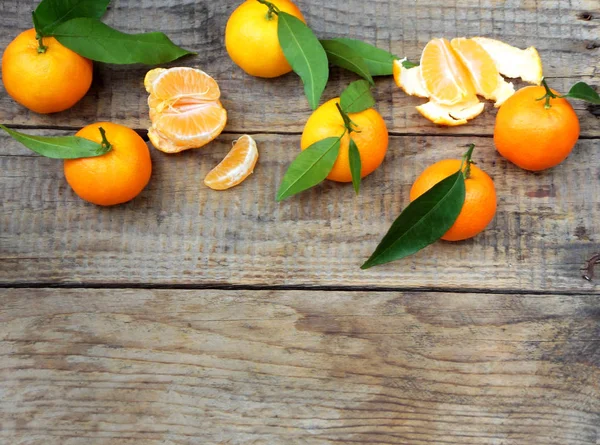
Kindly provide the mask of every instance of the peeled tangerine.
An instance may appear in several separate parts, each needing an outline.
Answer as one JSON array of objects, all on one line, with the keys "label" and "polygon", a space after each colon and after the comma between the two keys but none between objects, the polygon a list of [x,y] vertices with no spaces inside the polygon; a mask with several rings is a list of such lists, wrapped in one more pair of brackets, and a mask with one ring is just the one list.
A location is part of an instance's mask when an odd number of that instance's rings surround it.
[{"label": "peeled tangerine", "polygon": [[505,81],[502,75],[513,78],[521,77],[524,81],[540,85],[542,78],[542,65],[538,54],[534,47],[522,50],[493,39],[478,37],[470,39],[464,38],[455,38],[450,42],[445,39],[433,39],[424,48],[419,66],[411,68],[404,68],[401,60],[394,61],[394,78],[398,86],[404,90],[407,94],[431,99],[426,103],[416,108],[426,118],[437,124],[450,126],[463,125],[483,112],[484,106],[477,96],[496,102],[494,107],[498,107],[515,92],[513,84]]},{"label": "peeled tangerine", "polygon": [[188,149],[201,147],[213,140],[221,133],[227,123],[227,113],[220,101],[220,90],[216,81],[209,75],[198,69],[186,67],[179,67],[168,69],[160,68],[149,71],[146,76],[144,82],[145,87],[149,94],[148,103],[150,111],[150,118],[152,125],[148,132],[149,139],[156,148],[166,153],[176,153]]}]

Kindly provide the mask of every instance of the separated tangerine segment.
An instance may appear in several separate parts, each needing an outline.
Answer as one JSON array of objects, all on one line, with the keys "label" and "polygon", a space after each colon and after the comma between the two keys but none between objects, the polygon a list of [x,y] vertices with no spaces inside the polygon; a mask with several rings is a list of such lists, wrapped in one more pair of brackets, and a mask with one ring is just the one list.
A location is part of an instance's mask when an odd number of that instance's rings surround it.
[{"label": "separated tangerine segment", "polygon": [[205,185],[215,190],[225,190],[241,183],[253,172],[259,156],[256,143],[252,137],[248,135],[244,135],[235,142],[231,150],[217,166],[207,174],[204,181]]}]

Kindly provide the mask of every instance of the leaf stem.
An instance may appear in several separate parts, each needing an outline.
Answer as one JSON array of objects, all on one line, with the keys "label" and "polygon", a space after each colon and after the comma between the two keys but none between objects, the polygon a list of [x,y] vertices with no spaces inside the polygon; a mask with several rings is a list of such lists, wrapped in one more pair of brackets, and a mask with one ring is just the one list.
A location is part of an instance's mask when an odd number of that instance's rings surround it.
[{"label": "leaf stem", "polygon": [[280,11],[278,7],[272,3],[268,1],[264,0],[256,0],[260,3],[268,7],[267,18],[268,20],[272,20],[273,16],[273,14],[277,15]]},{"label": "leaf stem", "polygon": [[36,39],[38,42],[38,46],[37,51],[40,55],[46,52],[47,48],[48,47],[43,44],[43,35],[36,16],[35,11],[32,11],[32,19],[36,33]]},{"label": "leaf stem", "polygon": [[552,92],[547,83],[545,79],[546,78],[542,78],[542,86],[544,86],[546,93],[545,95],[535,100],[539,101],[542,100],[546,99],[545,100],[544,108],[546,109],[550,109],[551,107],[550,100],[562,97],[557,95]]},{"label": "leaf stem", "polygon": [[101,133],[102,140],[101,144],[104,149],[108,152],[112,147],[112,146],[108,140],[107,139],[105,130],[101,127],[99,127],[100,135]]},{"label": "leaf stem", "polygon": [[465,165],[466,163],[466,166],[463,173],[465,179],[469,179],[471,171],[471,164],[473,164],[472,158],[472,154],[475,147],[475,144],[470,144],[467,151],[463,156],[463,160],[461,164],[461,171]]}]

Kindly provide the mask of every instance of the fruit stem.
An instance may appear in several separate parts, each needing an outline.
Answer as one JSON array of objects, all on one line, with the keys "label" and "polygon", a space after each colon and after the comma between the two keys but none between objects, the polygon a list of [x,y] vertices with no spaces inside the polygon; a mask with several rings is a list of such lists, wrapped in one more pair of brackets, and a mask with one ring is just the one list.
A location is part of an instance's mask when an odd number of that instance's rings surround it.
[{"label": "fruit stem", "polygon": [[357,125],[349,118],[348,114],[343,111],[339,103],[336,102],[336,106],[341,115],[344,122],[344,125],[346,129],[349,133],[356,132],[358,132],[352,127]]},{"label": "fruit stem", "polygon": [[461,166],[461,171],[466,163],[466,166],[463,173],[465,179],[469,179],[471,171],[471,164],[473,164],[472,158],[472,154],[475,147],[475,145],[474,144],[470,144],[467,152],[463,155],[463,160]]},{"label": "fruit stem", "polygon": [[600,254],[597,254],[593,256],[587,261],[587,265],[585,269],[585,273],[582,277],[588,281],[590,281],[593,279],[594,275],[594,269],[597,264],[600,264]]},{"label": "fruit stem", "polygon": [[37,51],[40,55],[46,52],[47,48],[48,47],[43,44],[43,35],[40,29],[39,23],[36,16],[35,11],[32,11],[32,18],[35,30],[36,30],[36,39],[38,42],[38,46]]},{"label": "fruit stem", "polygon": [[267,14],[267,18],[268,20],[272,20],[274,14],[278,15],[279,11],[280,12],[278,7],[272,3],[265,0],[256,0],[260,3],[263,4],[269,8]]},{"label": "fruit stem", "polygon": [[542,100],[546,99],[545,100],[544,108],[546,109],[550,109],[551,107],[550,100],[562,97],[553,93],[549,87],[545,79],[546,78],[542,78],[542,86],[544,86],[546,93],[545,95],[535,100],[539,101]]},{"label": "fruit stem", "polygon": [[100,135],[101,133],[102,140],[101,144],[103,148],[104,148],[108,151],[113,147],[107,139],[105,130],[101,127],[99,127]]}]

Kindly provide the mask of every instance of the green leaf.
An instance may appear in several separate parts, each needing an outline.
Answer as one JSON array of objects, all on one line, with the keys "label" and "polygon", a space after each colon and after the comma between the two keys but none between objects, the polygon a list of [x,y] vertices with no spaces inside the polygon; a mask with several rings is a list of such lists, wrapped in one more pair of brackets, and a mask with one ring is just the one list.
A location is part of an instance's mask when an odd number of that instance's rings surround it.
[{"label": "green leaf", "polygon": [[579,82],[572,86],[570,90],[564,97],[566,97],[583,100],[595,104],[600,104],[600,97],[598,93],[589,85],[584,82]]},{"label": "green leaf", "polygon": [[291,67],[301,78],[304,84],[305,94],[312,109],[316,109],[328,80],[329,74],[328,60],[325,50],[310,28],[297,18],[280,10],[278,14],[278,38],[284,54]]},{"label": "green leaf", "polygon": [[57,25],[78,17],[87,17],[99,19],[103,16],[111,0],[42,0],[36,9],[35,14],[41,28],[43,36],[51,32]]},{"label": "green leaf", "polygon": [[138,34],[126,34],[114,29],[94,18],[75,18],[56,27],[52,33],[60,43],[77,53],[87,58],[100,62],[116,64],[130,64],[139,63],[153,65],[169,62],[192,53],[175,45],[165,34],[157,32]]},{"label": "green leaf", "polygon": [[409,256],[440,239],[452,226],[458,217],[463,206],[465,198],[465,181],[463,173],[461,170],[438,183],[410,204],[406,208],[394,222],[370,258],[360,268],[365,269]]},{"label": "green leaf", "polygon": [[329,60],[332,64],[348,70],[357,74],[365,79],[374,86],[374,82],[367,65],[363,58],[359,55],[350,47],[336,40],[320,40],[321,43],[326,53]]},{"label": "green leaf", "polygon": [[352,181],[355,192],[358,194],[360,189],[361,177],[361,171],[362,167],[361,162],[360,153],[356,144],[354,140],[351,137],[349,140],[349,163],[352,177]]},{"label": "green leaf", "polygon": [[73,136],[47,137],[27,135],[8,128],[0,124],[0,128],[6,131],[9,135],[29,149],[43,156],[56,159],[72,159],[101,156],[111,150],[110,148],[84,138]]},{"label": "green leaf", "polygon": [[398,58],[390,53],[360,40],[345,38],[337,38],[333,40],[344,44],[354,50],[355,54],[361,56],[365,62],[372,76],[384,76],[393,74],[393,62]]},{"label": "green leaf", "polygon": [[343,111],[347,113],[355,113],[363,111],[375,105],[375,100],[371,93],[370,84],[364,80],[359,80],[351,83],[342,93],[340,99],[340,105]]},{"label": "green leaf", "polygon": [[403,67],[403,68],[408,69],[413,68],[419,66],[419,63],[413,63],[405,58],[400,61]]},{"label": "green leaf", "polygon": [[277,195],[277,200],[280,201],[310,188],[318,184],[324,180],[331,171],[339,153],[341,136],[338,138],[332,137],[324,139],[313,144],[301,152],[291,164],[285,174]]}]

